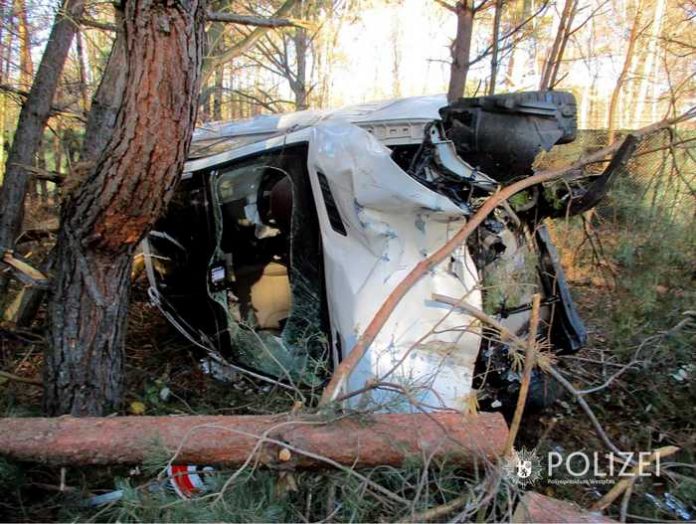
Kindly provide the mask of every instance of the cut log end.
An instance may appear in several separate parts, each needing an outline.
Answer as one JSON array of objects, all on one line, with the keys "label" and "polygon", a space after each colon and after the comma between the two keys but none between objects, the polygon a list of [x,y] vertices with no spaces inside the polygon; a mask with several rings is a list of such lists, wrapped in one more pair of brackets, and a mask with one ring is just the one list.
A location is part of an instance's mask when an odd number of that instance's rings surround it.
[{"label": "cut log end", "polygon": [[544,523],[593,523],[600,524],[617,522],[598,513],[589,512],[570,502],[560,500],[534,492],[528,492],[522,498],[518,504],[512,519],[513,523],[525,523],[529,522]]}]

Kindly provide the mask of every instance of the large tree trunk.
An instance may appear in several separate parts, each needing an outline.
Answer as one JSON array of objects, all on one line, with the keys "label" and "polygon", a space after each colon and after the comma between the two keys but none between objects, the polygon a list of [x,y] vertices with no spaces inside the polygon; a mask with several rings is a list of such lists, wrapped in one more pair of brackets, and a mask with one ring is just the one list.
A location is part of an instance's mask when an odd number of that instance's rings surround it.
[{"label": "large tree trunk", "polygon": [[469,68],[470,51],[474,20],[473,0],[458,1],[454,9],[457,15],[457,31],[452,50],[452,56],[451,71],[447,98],[450,103],[455,101],[464,95],[464,91]]},{"label": "large tree trunk", "polygon": [[[12,145],[7,160],[3,186],[0,192],[0,251],[13,248],[22,224],[25,200],[31,177],[24,167],[33,165],[49,114],[56,89],[76,28],[74,20],[81,17],[84,5],[83,0],[65,0],[52,28],[41,62],[31,89],[23,105]],[[8,282],[0,275],[0,297],[4,294]]]},{"label": "large tree trunk", "polygon": [[123,376],[123,349],[130,284],[130,264],[135,247],[152,226],[170,199],[178,177],[182,170],[195,121],[203,42],[205,0],[172,1],[168,0],[126,0],[124,10],[127,75],[122,104],[112,136],[99,160],[79,187],[65,200],[57,248],[56,271],[49,311],[50,345],[46,352],[44,407],[49,414],[102,415],[118,408],[121,399]]}]

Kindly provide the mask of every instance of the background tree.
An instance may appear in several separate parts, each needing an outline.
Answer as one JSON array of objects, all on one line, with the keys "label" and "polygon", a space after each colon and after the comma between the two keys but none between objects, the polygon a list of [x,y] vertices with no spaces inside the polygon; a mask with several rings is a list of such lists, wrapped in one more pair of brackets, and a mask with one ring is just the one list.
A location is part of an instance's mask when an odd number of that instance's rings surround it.
[{"label": "background tree", "polygon": [[447,93],[448,102],[452,102],[463,96],[470,65],[470,51],[476,13],[482,9],[488,4],[488,0],[483,0],[476,6],[473,0],[463,0],[458,2],[453,6],[444,2],[438,2],[457,15],[457,26],[456,35],[451,48],[452,60],[450,70],[450,78]]},{"label": "background tree", "polygon": [[488,94],[491,95],[495,94],[498,69],[500,29],[501,23],[502,12],[505,4],[504,0],[495,0],[495,11],[492,32],[491,66]]},{"label": "background tree", "polygon": [[[464,2],[459,2],[453,6],[438,0],[439,4],[457,15],[457,29],[455,38],[450,48],[451,52],[450,72],[447,99],[451,102],[464,95],[470,69],[490,55],[490,74],[488,80],[488,94],[493,94],[496,88],[498,72],[502,58],[510,56],[510,62],[514,61],[514,51],[521,40],[530,38],[530,33],[527,29],[534,19],[546,10],[549,0],[543,0],[534,12],[524,1],[525,9],[522,17],[512,17],[504,25],[503,14],[506,4],[505,0],[497,0],[491,3],[487,0],[483,0],[477,5]],[[490,6],[494,6],[489,35],[489,38],[484,38],[485,45],[472,56],[472,39],[475,33],[474,19],[478,16],[481,20]],[[484,27],[483,31],[489,31],[488,27]]]},{"label": "background tree", "polygon": [[291,96],[289,100],[277,91],[257,87],[255,95],[257,100],[269,107],[281,108],[286,107],[296,110],[306,110],[312,103],[313,92],[319,81],[318,68],[320,61],[318,57],[322,29],[330,17],[340,16],[335,0],[301,0],[296,3],[293,9],[293,16],[307,23],[288,31],[277,33],[267,33],[259,42],[258,46],[246,54],[245,58],[258,68],[285,82]]},{"label": "background tree", "polygon": [[610,99],[608,110],[607,123],[607,133],[609,142],[613,142],[615,137],[616,121],[616,114],[619,98],[632,66],[634,53],[637,41],[640,33],[641,15],[641,3],[638,1],[635,7],[635,12],[627,46],[623,65]]},{"label": "background tree", "polygon": [[558,72],[571,32],[571,28],[578,6],[578,0],[566,0],[564,6],[559,22],[559,25],[549,53],[545,60],[539,87],[540,90],[546,90],[552,87],[555,83]]},{"label": "background tree", "polygon": [[[64,64],[68,54],[76,29],[74,20],[80,18],[84,9],[83,0],[66,0],[57,15],[38,70],[30,91],[20,113],[16,131],[7,159],[2,187],[0,193],[0,251],[12,250],[16,239],[19,234],[24,214],[24,203],[30,183],[31,177],[26,167],[33,164],[40,145],[45,125],[51,111],[52,103]],[[0,296],[6,292],[7,279],[0,272]]]}]

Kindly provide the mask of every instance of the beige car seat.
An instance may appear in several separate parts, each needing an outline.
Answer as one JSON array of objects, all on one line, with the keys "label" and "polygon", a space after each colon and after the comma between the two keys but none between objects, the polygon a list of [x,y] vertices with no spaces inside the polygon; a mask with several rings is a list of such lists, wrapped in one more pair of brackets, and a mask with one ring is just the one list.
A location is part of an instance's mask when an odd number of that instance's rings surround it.
[{"label": "beige car seat", "polygon": [[277,262],[270,262],[264,269],[261,278],[251,286],[251,302],[257,318],[258,329],[280,329],[282,321],[289,317],[291,306],[291,290],[287,267]]}]

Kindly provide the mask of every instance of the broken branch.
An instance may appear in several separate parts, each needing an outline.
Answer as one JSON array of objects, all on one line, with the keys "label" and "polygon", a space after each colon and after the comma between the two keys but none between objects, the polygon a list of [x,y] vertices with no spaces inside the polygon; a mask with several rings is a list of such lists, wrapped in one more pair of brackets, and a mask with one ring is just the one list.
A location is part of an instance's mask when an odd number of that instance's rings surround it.
[{"label": "broken branch", "polygon": [[590,513],[570,502],[557,499],[534,492],[527,492],[518,503],[511,521],[516,523],[537,522],[578,523],[586,522],[591,523],[610,523],[617,522],[597,513]]},{"label": "broken branch", "polygon": [[631,471],[628,477],[624,478],[617,483],[598,501],[591,508],[592,511],[602,511],[608,507],[625,491],[630,487],[636,476],[641,474],[643,469],[659,459],[675,454],[681,448],[674,446],[666,446],[656,450],[645,459],[640,461]]},{"label": "broken branch", "polygon": [[11,251],[6,251],[0,259],[0,264],[7,266],[10,269],[17,280],[27,285],[42,287],[47,287],[49,283],[48,277],[23,260],[15,257]]},{"label": "broken branch", "polygon": [[505,450],[505,456],[512,453],[514,442],[519,428],[526,403],[530,384],[532,371],[536,363],[536,340],[541,300],[541,294],[537,293],[533,296],[528,339],[525,351],[525,356],[523,374],[517,401],[517,403],[507,440]]},{"label": "broken branch", "polygon": [[620,456],[621,452],[613,443],[604,430],[602,426],[589,405],[585,400],[580,392],[553,366],[549,365],[544,369],[571,394],[589,418],[598,436],[609,450]]},{"label": "broken branch", "polygon": [[[602,427],[588,403],[584,399],[579,391],[553,366],[551,364],[544,366],[544,370],[550,374],[573,396],[589,418],[598,436],[609,449],[619,456],[621,453],[608,436]],[[433,294],[433,299],[445,303],[455,306],[465,311],[480,321],[494,328],[500,333],[501,339],[509,340],[518,347],[523,348],[527,348],[527,343],[508,330],[500,323],[482,311],[467,304],[463,303],[456,305],[458,302],[452,298],[437,294]]]},{"label": "broken branch", "polygon": [[11,381],[23,383],[37,386],[42,387],[43,383],[42,381],[24,377],[19,376],[12,373],[7,372],[0,370],[0,377]]}]

